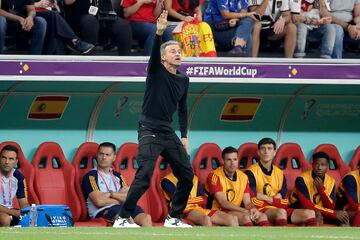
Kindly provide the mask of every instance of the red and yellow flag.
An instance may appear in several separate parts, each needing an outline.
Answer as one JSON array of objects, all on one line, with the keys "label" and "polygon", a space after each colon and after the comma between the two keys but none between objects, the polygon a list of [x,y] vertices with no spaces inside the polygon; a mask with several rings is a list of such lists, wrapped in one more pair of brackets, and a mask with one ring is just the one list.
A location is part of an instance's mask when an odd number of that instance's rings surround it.
[{"label": "red and yellow flag", "polygon": [[60,119],[65,110],[68,103],[70,97],[68,96],[37,96],[32,103],[29,110],[28,119],[43,119],[41,120],[49,119],[53,120],[54,119]]},{"label": "red and yellow flag", "polygon": [[225,121],[252,121],[260,105],[262,99],[260,98],[230,98],[223,108],[221,115],[220,120]]}]

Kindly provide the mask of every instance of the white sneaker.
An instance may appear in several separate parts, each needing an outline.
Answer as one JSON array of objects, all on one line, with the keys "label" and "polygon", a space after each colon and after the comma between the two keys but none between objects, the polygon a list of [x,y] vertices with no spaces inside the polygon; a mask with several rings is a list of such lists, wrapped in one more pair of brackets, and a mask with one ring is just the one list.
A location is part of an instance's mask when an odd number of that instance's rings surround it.
[{"label": "white sneaker", "polygon": [[192,228],[192,226],[183,222],[182,219],[178,218],[174,218],[169,215],[166,218],[164,223],[164,227],[170,227],[187,228]]},{"label": "white sneaker", "polygon": [[136,228],[141,227],[135,223],[134,222],[132,218],[123,218],[119,217],[114,221],[113,228]]}]

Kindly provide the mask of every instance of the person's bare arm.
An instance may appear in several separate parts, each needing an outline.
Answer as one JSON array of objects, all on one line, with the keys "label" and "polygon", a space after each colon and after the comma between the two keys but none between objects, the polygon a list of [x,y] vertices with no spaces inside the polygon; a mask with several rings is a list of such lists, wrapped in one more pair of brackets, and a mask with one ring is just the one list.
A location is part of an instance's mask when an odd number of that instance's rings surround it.
[{"label": "person's bare arm", "polygon": [[11,216],[20,217],[20,210],[16,209],[10,209],[1,205],[0,206],[0,211],[1,213],[5,213]]},{"label": "person's bare arm", "polygon": [[118,192],[114,192],[110,193],[110,197],[117,200],[118,201],[122,203],[123,202],[124,202],[127,196],[127,195],[129,188],[130,187],[125,187],[121,188]]},{"label": "person's bare arm", "polygon": [[325,0],[320,0],[320,18],[329,17],[331,17],[331,13],[329,11],[325,2]]},{"label": "person's bare arm", "polygon": [[18,199],[19,204],[20,208],[21,209],[25,208],[29,206],[28,200],[25,198],[20,198],[22,199]]},{"label": "person's bare arm", "polygon": [[263,0],[261,4],[257,6],[251,6],[250,9],[251,12],[257,12],[260,16],[264,15],[267,7],[269,3],[269,0]]},{"label": "person's bare arm", "polygon": [[247,15],[247,11],[245,10],[241,10],[240,13],[232,12],[231,12],[228,10],[223,10],[219,12],[221,13],[221,14],[224,18],[225,19],[238,19],[245,18]]},{"label": "person's bare arm", "polygon": [[162,11],[163,5],[164,0],[156,0],[156,5],[154,9],[153,14],[156,18],[160,15],[161,11]]},{"label": "person's bare arm", "polygon": [[360,26],[360,3],[358,4],[356,4],[354,8],[354,23],[358,26]]},{"label": "person's bare arm", "polygon": [[247,212],[249,211],[228,201],[224,193],[222,192],[216,192],[214,195],[215,198],[219,204],[220,204],[221,208],[231,211]]},{"label": "person's bare arm", "polygon": [[89,197],[94,204],[95,206],[100,207],[107,206],[113,204],[118,204],[121,203],[117,200],[113,198],[111,198],[111,193],[105,193],[98,191],[94,191],[89,194]]},{"label": "person's bare arm", "polygon": [[2,16],[12,21],[16,21],[20,23],[21,25],[24,20],[24,18],[18,15],[14,14],[13,14],[2,9],[0,9],[0,16]]}]

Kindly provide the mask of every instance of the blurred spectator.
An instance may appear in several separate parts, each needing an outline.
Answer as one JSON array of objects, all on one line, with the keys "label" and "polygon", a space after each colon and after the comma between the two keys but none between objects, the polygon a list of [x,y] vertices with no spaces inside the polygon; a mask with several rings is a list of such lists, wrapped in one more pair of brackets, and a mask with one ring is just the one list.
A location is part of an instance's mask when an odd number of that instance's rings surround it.
[{"label": "blurred spectator", "polygon": [[[288,58],[292,58],[295,49],[297,32],[296,27],[292,22],[290,10],[290,3],[297,0],[252,0],[249,2],[250,10],[256,12],[260,16],[259,18],[261,21],[262,26],[261,33],[261,39],[266,39],[276,41],[284,38],[284,56]],[[260,34],[254,34],[253,37],[254,52],[257,56],[256,46],[258,48],[260,39]]]},{"label": "blurred spectator", "polygon": [[336,33],[335,48],[333,54],[335,58],[342,58],[343,42],[348,42],[351,44],[356,44],[359,48],[360,42],[360,0],[330,0],[330,4],[332,11],[331,13],[332,17],[332,23],[336,23]]},{"label": "blurred spectator", "polygon": [[[218,46],[225,48],[232,48],[229,52],[230,55],[235,56],[244,56],[251,57],[252,41],[252,33],[256,20],[252,13],[247,13],[248,5],[247,0],[210,0],[207,8],[205,12],[204,20],[209,23],[212,29],[215,42]],[[260,28],[260,24],[258,23],[258,28]]]},{"label": "blurred spectator", "polygon": [[[130,22],[133,34],[133,38],[139,41],[141,45],[144,45],[144,55],[150,55],[153,42],[156,32],[156,20],[161,12],[163,5],[163,0],[124,0],[122,4],[124,8],[124,15]],[[171,30],[168,27],[163,34],[162,37],[163,42],[173,39]]]},{"label": "blurred spectator", "polygon": [[30,54],[41,54],[46,30],[46,20],[40,17],[36,17],[36,14],[33,0],[20,0],[16,1],[8,0],[2,0],[0,3],[0,54],[2,53],[4,48],[6,35],[18,36],[23,33],[28,36],[31,37],[31,45],[29,51]]},{"label": "blurred spectator", "polygon": [[201,6],[204,2],[204,0],[165,0],[164,3],[165,8],[168,12],[168,21],[173,21],[178,22],[182,21],[189,22],[193,21],[195,19],[202,21],[202,15]]},{"label": "blurred spectator", "polygon": [[98,44],[98,36],[110,35],[108,36],[112,38],[113,43],[118,47],[118,54],[123,56],[130,55],[131,45],[132,44],[131,29],[129,23],[116,14],[113,10],[111,0],[65,0],[66,17],[76,34],[83,40],[94,45]]},{"label": "blurred spectator", "polygon": [[294,2],[291,7],[291,11],[293,14],[293,20],[296,24],[297,28],[297,39],[295,52],[294,56],[298,58],[305,57],[306,53],[305,53],[307,41],[316,42],[321,41],[320,50],[320,58],[331,58],[333,52],[336,34],[335,25],[331,24],[330,4],[328,0],[301,0],[303,1]]},{"label": "blurred spectator", "polygon": [[65,20],[59,13],[60,9],[56,0],[40,0],[35,2],[35,6],[37,15],[42,17],[46,20],[47,24],[47,29],[46,33],[44,46],[43,51],[44,54],[66,54],[66,45],[70,48],[82,54],[86,54],[90,52],[94,47],[94,45],[80,40],[75,34],[69,25]]}]

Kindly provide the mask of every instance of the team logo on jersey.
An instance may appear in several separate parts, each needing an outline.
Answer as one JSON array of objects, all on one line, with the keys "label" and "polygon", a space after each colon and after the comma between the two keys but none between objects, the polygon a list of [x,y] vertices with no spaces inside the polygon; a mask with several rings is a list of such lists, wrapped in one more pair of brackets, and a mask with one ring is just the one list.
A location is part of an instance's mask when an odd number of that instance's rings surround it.
[{"label": "team logo on jersey", "polygon": [[231,202],[235,199],[235,191],[232,189],[228,189],[226,192],[226,196],[228,201]]},{"label": "team logo on jersey", "polygon": [[263,194],[269,196],[274,196],[275,194],[274,195],[273,190],[271,184],[267,183],[263,186]]},{"label": "team logo on jersey", "polygon": [[278,9],[281,8],[282,4],[282,1],[278,1],[277,0],[276,5]]}]

